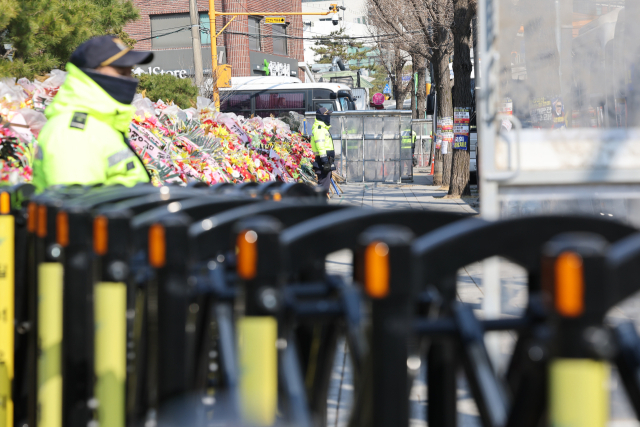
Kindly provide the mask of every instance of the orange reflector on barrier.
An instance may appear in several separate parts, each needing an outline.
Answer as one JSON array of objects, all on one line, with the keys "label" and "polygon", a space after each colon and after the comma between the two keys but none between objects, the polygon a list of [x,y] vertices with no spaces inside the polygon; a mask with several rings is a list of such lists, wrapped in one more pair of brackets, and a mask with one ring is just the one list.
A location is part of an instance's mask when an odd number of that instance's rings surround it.
[{"label": "orange reflector on barrier", "polygon": [[152,267],[159,268],[163,267],[166,262],[166,251],[165,230],[163,226],[159,224],[153,224],[149,230],[149,262]]},{"label": "orange reflector on barrier", "polygon": [[28,232],[33,233],[36,231],[37,208],[37,207],[36,203],[32,202],[31,201],[28,205],[28,209],[27,211],[28,215],[27,222],[27,228]]},{"label": "orange reflector on barrier", "polygon": [[42,238],[46,237],[47,233],[47,207],[44,205],[39,205],[37,211],[37,218],[36,233],[38,237]]},{"label": "orange reflector on barrier", "polygon": [[389,249],[385,243],[381,242],[373,242],[367,246],[365,251],[364,270],[364,281],[366,293],[372,298],[383,298],[387,296],[389,292],[389,261],[388,257]]},{"label": "orange reflector on barrier", "polygon": [[273,200],[277,202],[281,201],[282,199],[282,195],[279,193],[275,193],[273,196]]},{"label": "orange reflector on barrier", "polygon": [[68,246],[69,242],[69,231],[68,216],[66,212],[62,211],[57,213],[56,222],[56,240],[59,245],[63,247]]},{"label": "orange reflector on barrier", "polygon": [[106,254],[108,249],[108,219],[103,216],[98,216],[94,219],[93,228],[93,243],[94,251],[96,254],[101,256]]},{"label": "orange reflector on barrier", "polygon": [[564,252],[558,256],[555,266],[555,303],[556,311],[561,315],[567,317],[578,317],[584,312],[584,283],[582,258],[578,254],[571,252]]},{"label": "orange reflector on barrier", "polygon": [[250,280],[256,277],[257,270],[257,242],[258,236],[256,232],[252,230],[244,230],[237,237],[236,245],[237,247],[237,272],[240,277],[245,280]]},{"label": "orange reflector on barrier", "polygon": [[11,206],[10,195],[8,192],[2,192],[4,193],[0,193],[0,214],[10,214],[11,210]]}]

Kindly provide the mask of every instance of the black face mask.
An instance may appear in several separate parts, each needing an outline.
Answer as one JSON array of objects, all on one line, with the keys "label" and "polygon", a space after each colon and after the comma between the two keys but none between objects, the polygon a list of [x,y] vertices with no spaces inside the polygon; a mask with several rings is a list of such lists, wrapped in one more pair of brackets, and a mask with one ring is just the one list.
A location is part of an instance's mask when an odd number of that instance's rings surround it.
[{"label": "black face mask", "polygon": [[117,101],[123,104],[131,104],[136,93],[136,90],[139,82],[136,78],[128,77],[117,77],[105,75],[95,71],[87,69],[82,70],[90,77],[112,97]]},{"label": "black face mask", "polygon": [[321,121],[325,123],[328,126],[330,126],[330,115],[323,115],[317,114],[316,117],[316,119]]}]

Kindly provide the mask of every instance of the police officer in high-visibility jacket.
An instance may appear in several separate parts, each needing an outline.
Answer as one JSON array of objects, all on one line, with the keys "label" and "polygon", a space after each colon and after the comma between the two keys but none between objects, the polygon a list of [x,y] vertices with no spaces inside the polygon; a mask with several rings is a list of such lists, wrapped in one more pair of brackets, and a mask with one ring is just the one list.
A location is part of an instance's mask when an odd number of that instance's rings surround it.
[{"label": "police officer in high-visibility jacket", "polygon": [[82,44],[74,51],[66,68],[68,72],[66,80],[44,113],[49,120],[40,133],[38,149],[34,163],[34,184],[39,192],[50,186],[75,184],[90,185],[102,184],[106,185],[119,184],[130,186],[143,182],[149,182],[150,178],[144,164],[128,142],[129,127],[136,109],[131,105],[139,81],[132,77],[132,66],[150,62],[153,58],[153,52],[133,51],[117,38],[112,36],[100,36],[89,40]]},{"label": "police officer in high-visibility jacket", "polygon": [[408,132],[410,131],[402,131],[401,148],[402,150],[401,155],[401,159],[408,160],[408,154],[410,149],[411,156],[412,161],[413,160],[415,148],[416,133],[414,131]]},{"label": "police officer in high-visibility jacket", "polygon": [[328,194],[330,190],[332,172],[335,168],[334,162],[335,154],[333,142],[331,135],[329,131],[330,125],[330,116],[331,112],[324,107],[320,107],[316,112],[316,119],[312,127],[311,147],[315,155],[315,159],[313,166],[315,172],[318,178],[318,185]]}]

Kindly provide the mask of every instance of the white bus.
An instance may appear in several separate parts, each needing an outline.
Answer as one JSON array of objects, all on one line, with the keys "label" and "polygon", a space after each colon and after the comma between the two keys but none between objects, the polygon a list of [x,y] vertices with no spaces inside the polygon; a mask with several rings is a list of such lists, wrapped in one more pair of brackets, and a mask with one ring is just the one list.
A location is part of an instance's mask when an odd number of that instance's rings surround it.
[{"label": "white bus", "polygon": [[349,87],[343,84],[327,83],[302,83],[298,78],[284,77],[243,77],[239,78],[232,78],[232,88],[226,89],[220,89],[221,112],[230,112],[247,117],[255,116],[266,117],[273,115],[274,117],[288,116],[291,111],[304,115],[307,111],[316,111],[320,106],[332,111],[347,111],[356,109],[355,102]]}]

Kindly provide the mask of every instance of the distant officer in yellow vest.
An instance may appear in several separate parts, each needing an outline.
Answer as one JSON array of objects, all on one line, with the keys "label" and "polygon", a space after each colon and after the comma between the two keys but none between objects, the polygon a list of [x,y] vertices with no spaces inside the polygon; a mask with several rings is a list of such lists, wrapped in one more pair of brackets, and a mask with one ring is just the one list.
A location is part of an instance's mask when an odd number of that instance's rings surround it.
[{"label": "distant officer in yellow vest", "polygon": [[313,164],[314,171],[318,177],[318,183],[328,195],[330,190],[332,170],[335,170],[334,162],[335,154],[333,142],[331,135],[329,131],[330,127],[330,116],[331,112],[324,107],[320,107],[316,113],[316,119],[312,127],[311,147],[315,155],[315,160]]}]

